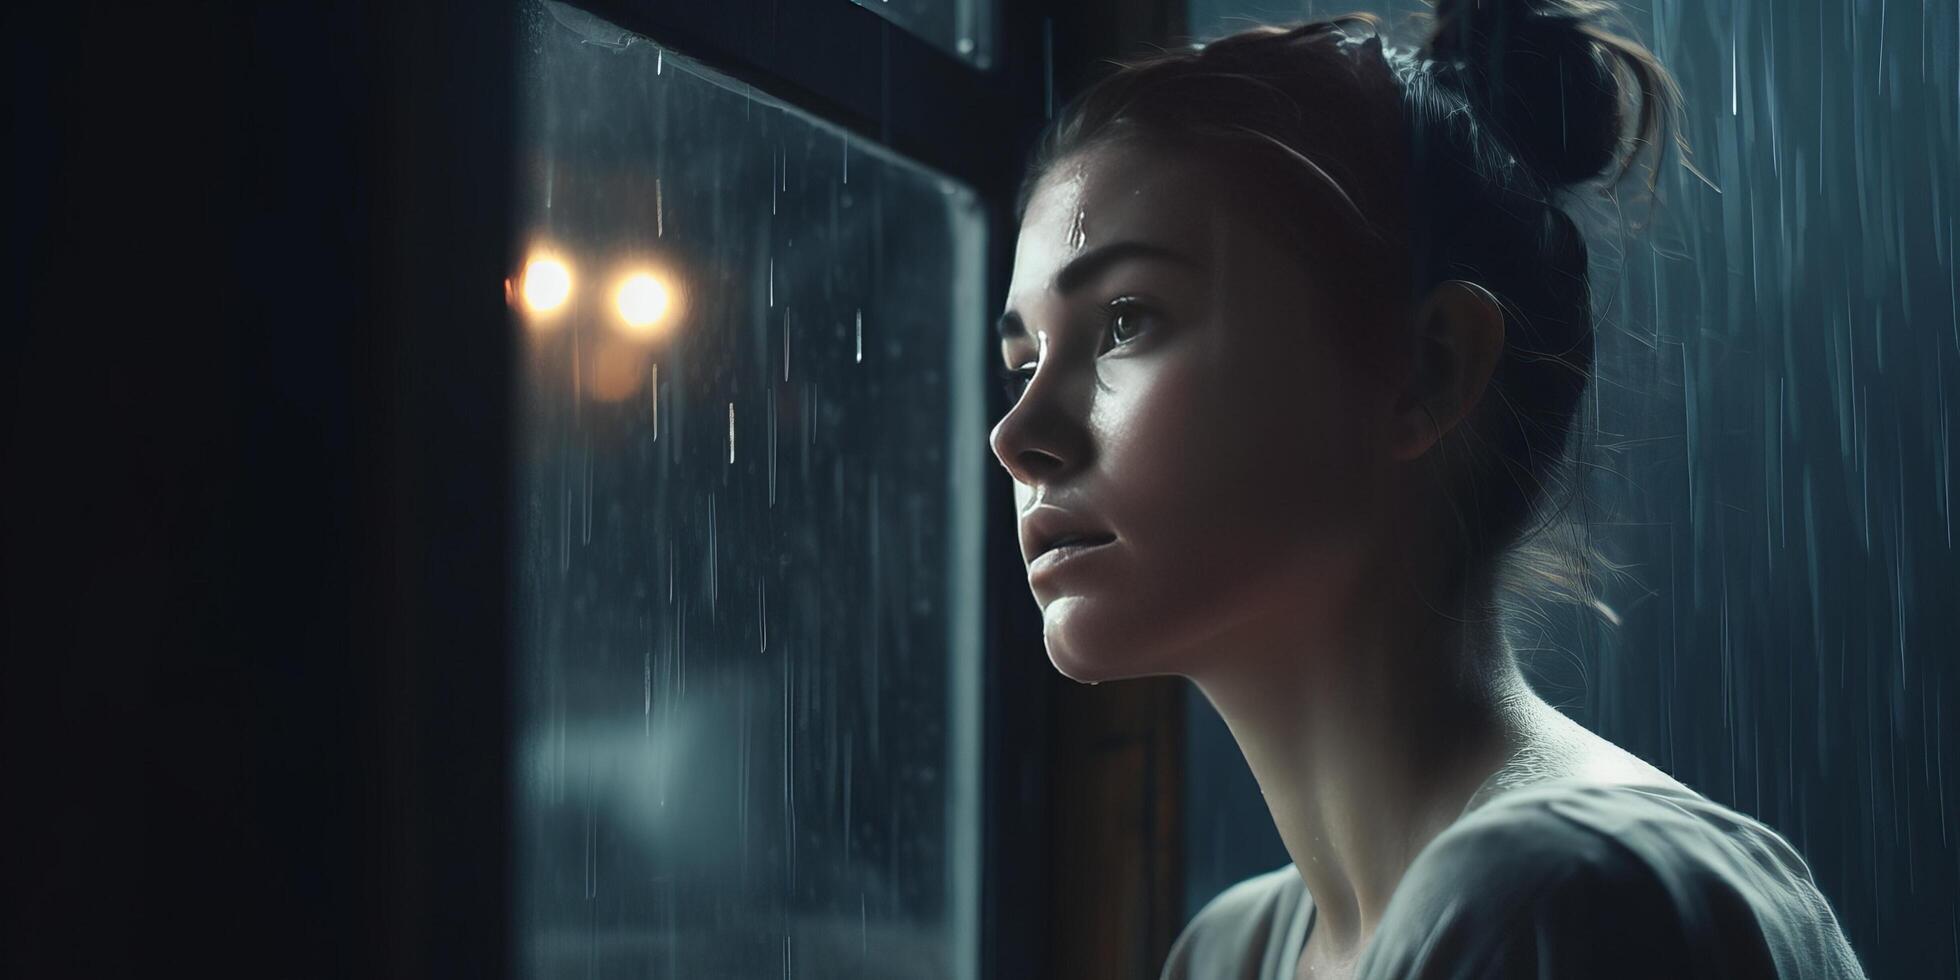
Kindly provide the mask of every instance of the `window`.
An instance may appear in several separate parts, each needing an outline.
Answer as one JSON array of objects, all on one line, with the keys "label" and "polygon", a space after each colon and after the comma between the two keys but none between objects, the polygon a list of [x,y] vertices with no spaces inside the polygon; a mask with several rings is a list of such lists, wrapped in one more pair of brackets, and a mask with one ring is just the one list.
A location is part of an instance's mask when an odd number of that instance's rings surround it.
[{"label": "window", "polygon": [[979,966],[981,719],[980,454],[946,448],[984,445],[981,344],[985,263],[984,215],[974,192],[662,46],[574,8],[551,4],[529,9],[519,72],[518,220],[526,263],[508,285],[523,324],[517,416],[515,833],[518,969],[526,976],[973,977]]}]

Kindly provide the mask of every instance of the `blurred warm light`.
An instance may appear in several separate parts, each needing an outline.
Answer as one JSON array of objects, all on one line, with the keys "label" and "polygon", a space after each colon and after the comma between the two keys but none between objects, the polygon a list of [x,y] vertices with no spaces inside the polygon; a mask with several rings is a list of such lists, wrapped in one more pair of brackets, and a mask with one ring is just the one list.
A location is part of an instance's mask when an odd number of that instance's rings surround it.
[{"label": "blurred warm light", "polygon": [[650,333],[666,316],[670,303],[669,287],[649,272],[637,272],[627,276],[621,283],[615,294],[616,307],[621,321],[630,333],[644,335]]},{"label": "blurred warm light", "polygon": [[638,343],[632,338],[615,335],[602,335],[593,338],[586,370],[586,393],[599,402],[616,402],[624,400],[648,383],[653,352],[644,344]]},{"label": "blurred warm light", "polygon": [[564,305],[570,296],[572,284],[570,270],[564,262],[550,255],[540,254],[531,257],[527,262],[522,275],[521,293],[525,308],[535,316],[554,312]]}]

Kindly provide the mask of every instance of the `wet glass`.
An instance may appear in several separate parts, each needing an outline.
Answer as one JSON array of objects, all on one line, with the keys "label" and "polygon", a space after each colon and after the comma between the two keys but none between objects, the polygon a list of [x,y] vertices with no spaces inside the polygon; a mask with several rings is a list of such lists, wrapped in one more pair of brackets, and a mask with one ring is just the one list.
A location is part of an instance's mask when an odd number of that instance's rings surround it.
[{"label": "wet glass", "polygon": [[662,47],[567,6],[527,5],[519,80],[521,268],[506,285],[522,325],[517,420],[515,775],[516,954],[522,976],[968,978],[976,974],[979,884],[980,500],[983,474],[982,209],[971,191]]}]

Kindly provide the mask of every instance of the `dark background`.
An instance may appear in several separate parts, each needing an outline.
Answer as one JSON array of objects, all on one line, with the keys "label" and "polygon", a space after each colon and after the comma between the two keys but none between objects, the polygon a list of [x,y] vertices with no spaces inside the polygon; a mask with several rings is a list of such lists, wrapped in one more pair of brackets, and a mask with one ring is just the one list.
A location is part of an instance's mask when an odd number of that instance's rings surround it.
[{"label": "dark background", "polygon": [[10,5],[3,21],[8,81],[6,643],[4,730],[9,909],[0,972],[21,977],[177,972],[320,976],[497,973],[503,949],[481,938],[503,903],[501,740],[474,737],[502,725],[502,665],[449,662],[454,650],[497,649],[503,639],[506,349],[480,339],[505,313],[482,275],[504,265],[509,21],[498,5],[423,3],[407,5]]}]

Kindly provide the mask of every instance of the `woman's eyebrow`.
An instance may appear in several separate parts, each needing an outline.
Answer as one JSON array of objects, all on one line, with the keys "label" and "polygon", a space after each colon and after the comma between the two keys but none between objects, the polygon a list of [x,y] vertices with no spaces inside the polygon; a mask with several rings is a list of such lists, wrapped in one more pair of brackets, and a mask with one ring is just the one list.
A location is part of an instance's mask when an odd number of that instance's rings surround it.
[{"label": "woman's eyebrow", "polygon": [[[1083,253],[1072,260],[1055,275],[1053,287],[1055,293],[1065,296],[1095,278],[1113,264],[1130,259],[1153,258],[1164,260],[1196,269],[1200,263],[1183,253],[1169,247],[1143,241],[1125,240],[1102,245]],[[1003,341],[1027,337],[1024,321],[1018,313],[1010,310],[1002,315],[997,322],[997,332]]]}]

